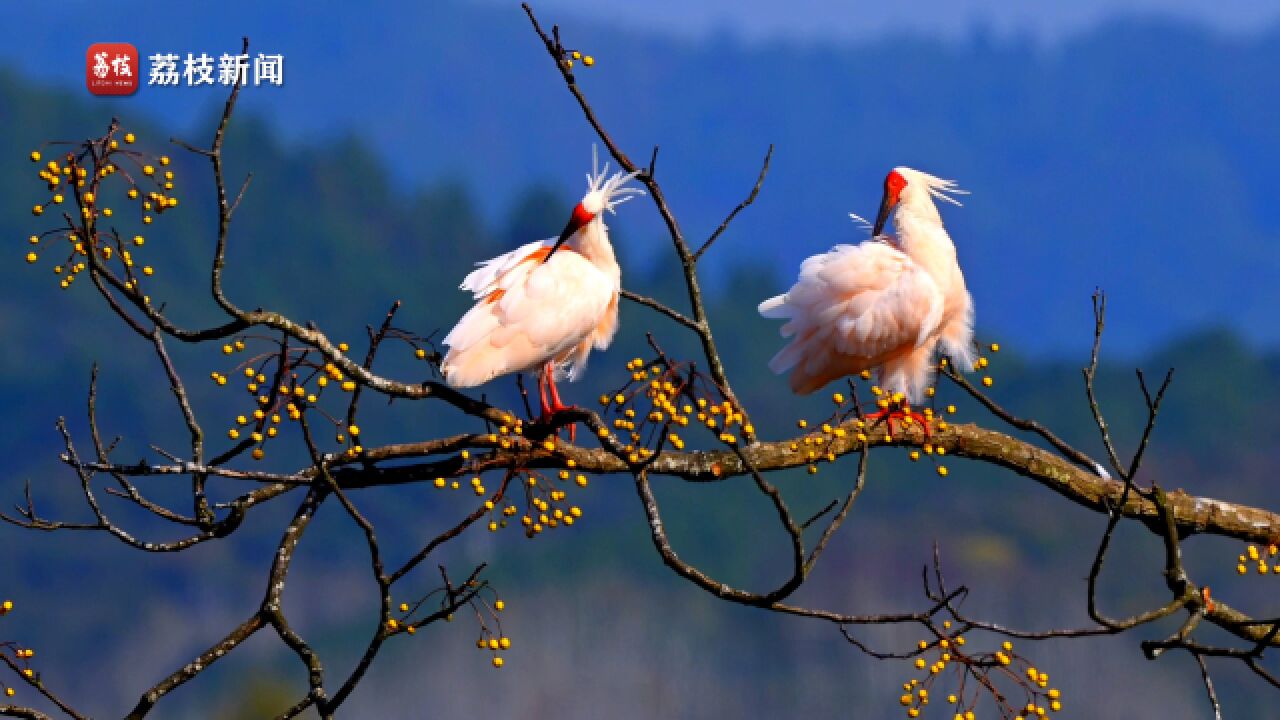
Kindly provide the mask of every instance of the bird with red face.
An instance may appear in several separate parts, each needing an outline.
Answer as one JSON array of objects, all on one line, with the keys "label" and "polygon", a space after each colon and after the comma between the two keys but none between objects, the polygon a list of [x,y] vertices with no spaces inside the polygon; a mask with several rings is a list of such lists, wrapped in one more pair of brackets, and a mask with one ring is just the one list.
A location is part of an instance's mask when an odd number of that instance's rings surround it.
[{"label": "bird with red face", "polygon": [[[960,205],[951,195],[964,192],[953,182],[905,166],[889,172],[870,240],[857,245],[841,245],[803,261],[798,279],[788,292],[761,302],[759,312],[765,317],[786,319],[780,333],[790,341],[768,364],[775,373],[788,373],[791,390],[806,395],[843,376],[875,370],[880,387],[906,404],[920,401],[936,367],[935,354],[939,349],[967,371],[973,365],[973,304],[959,265],[956,250],[934,202],[935,198]],[[882,234],[891,213],[896,235]],[[892,412],[901,416],[904,407],[896,407]]]},{"label": "bird with red face", "polygon": [[449,349],[440,367],[446,383],[455,387],[473,387],[509,373],[525,372],[537,375],[543,416],[565,409],[555,384],[557,379],[577,380],[583,374],[591,349],[606,349],[617,330],[620,269],[611,246],[603,214],[644,191],[627,185],[637,173],[617,173],[608,177],[608,164],[600,171],[593,156],[593,170],[587,177],[588,191],[574,209],[559,237],[531,242],[511,252],[483,262],[463,280],[460,288],[472,292],[476,302],[442,341]]}]

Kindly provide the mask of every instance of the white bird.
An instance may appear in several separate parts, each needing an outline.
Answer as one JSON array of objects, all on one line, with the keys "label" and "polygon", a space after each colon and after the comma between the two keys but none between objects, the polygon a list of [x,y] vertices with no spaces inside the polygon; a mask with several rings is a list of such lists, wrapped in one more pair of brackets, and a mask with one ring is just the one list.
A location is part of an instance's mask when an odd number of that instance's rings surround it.
[{"label": "white bird", "polygon": [[[934,197],[959,205],[949,194],[963,193],[954,182],[901,166],[888,173],[872,239],[855,246],[840,244],[824,254],[811,257],[803,262],[798,279],[788,292],[760,303],[759,311],[764,317],[788,319],[780,333],[791,341],[768,364],[775,373],[790,372],[790,388],[798,394],[808,394],[845,375],[876,369],[881,388],[910,402],[920,401],[936,367],[934,356],[938,346],[966,371],[973,365],[973,304],[957,259],[956,250],[933,201]],[[889,215],[895,209],[896,238],[881,234]]]},{"label": "white bird", "polygon": [[450,347],[440,367],[446,383],[455,387],[473,387],[510,372],[528,372],[537,374],[543,416],[565,409],[555,385],[556,379],[576,380],[581,376],[592,348],[605,350],[617,330],[620,272],[602,215],[644,191],[626,185],[637,173],[617,173],[607,179],[608,163],[599,171],[593,152],[593,170],[587,177],[588,191],[573,211],[559,238],[536,241],[482,263],[463,280],[461,289],[472,292],[476,302],[442,341]]}]

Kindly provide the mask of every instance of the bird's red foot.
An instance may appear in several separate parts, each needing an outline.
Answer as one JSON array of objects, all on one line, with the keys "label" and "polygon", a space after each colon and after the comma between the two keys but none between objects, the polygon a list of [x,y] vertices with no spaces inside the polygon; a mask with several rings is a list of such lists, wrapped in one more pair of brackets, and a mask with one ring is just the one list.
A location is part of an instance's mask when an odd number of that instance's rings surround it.
[{"label": "bird's red foot", "polygon": [[[580,410],[581,408],[576,405],[564,405],[558,402],[544,404],[542,408],[542,414],[538,421],[540,423],[550,423],[555,415],[560,412],[565,411]],[[570,444],[576,442],[576,421],[567,426]],[[557,429],[557,436],[559,436],[559,430],[564,428]]]},{"label": "bird's red foot", "polygon": [[[581,409],[577,406],[563,404],[555,384],[551,366],[548,364],[539,383],[540,385],[541,415],[539,422],[549,423],[555,414],[564,411]],[[576,442],[576,421],[568,426],[569,440],[570,444]]]},{"label": "bird's red foot", "polygon": [[908,404],[891,404],[883,409],[865,416],[864,421],[869,427],[874,425],[882,420],[888,425],[889,434],[893,435],[895,431],[894,426],[894,421],[907,419],[920,425],[926,438],[931,438],[931,430],[928,417],[921,413],[913,411]]}]

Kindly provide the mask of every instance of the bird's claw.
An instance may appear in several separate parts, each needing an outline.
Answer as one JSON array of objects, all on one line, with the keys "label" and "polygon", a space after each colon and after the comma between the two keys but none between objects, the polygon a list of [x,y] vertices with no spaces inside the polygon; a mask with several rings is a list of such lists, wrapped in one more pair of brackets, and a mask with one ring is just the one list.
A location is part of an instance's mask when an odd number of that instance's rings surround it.
[{"label": "bird's claw", "polygon": [[931,430],[928,417],[921,413],[912,410],[908,404],[892,404],[874,413],[867,415],[863,420],[869,427],[882,420],[888,425],[889,435],[893,435],[895,431],[893,423],[895,419],[899,420],[908,419],[917,423],[921,426],[926,439],[931,438]]},{"label": "bird's claw", "polygon": [[[575,405],[564,405],[557,402],[543,404],[542,410],[542,414],[538,420],[539,424],[551,424],[558,413],[565,411],[570,411],[582,409]],[[577,422],[575,421],[567,426],[570,443],[576,443],[576,430]],[[559,431],[565,428],[557,428],[556,434],[559,438]]]}]

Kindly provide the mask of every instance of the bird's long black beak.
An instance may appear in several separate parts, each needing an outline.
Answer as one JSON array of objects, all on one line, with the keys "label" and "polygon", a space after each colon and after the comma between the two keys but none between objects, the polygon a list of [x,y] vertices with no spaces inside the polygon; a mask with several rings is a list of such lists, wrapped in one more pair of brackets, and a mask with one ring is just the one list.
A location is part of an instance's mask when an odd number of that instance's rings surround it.
[{"label": "bird's long black beak", "polygon": [[550,252],[544,257],[542,262],[544,263],[571,237],[595,217],[585,209],[580,203],[574,209],[564,229],[554,244]]},{"label": "bird's long black beak", "polygon": [[561,246],[566,241],[581,227],[576,216],[572,216],[564,229],[557,239],[549,253],[544,257],[542,262],[545,263]]},{"label": "bird's long black beak", "polygon": [[891,200],[889,192],[887,190],[882,196],[882,201],[873,227],[872,236],[874,238],[881,235],[893,206]]}]

